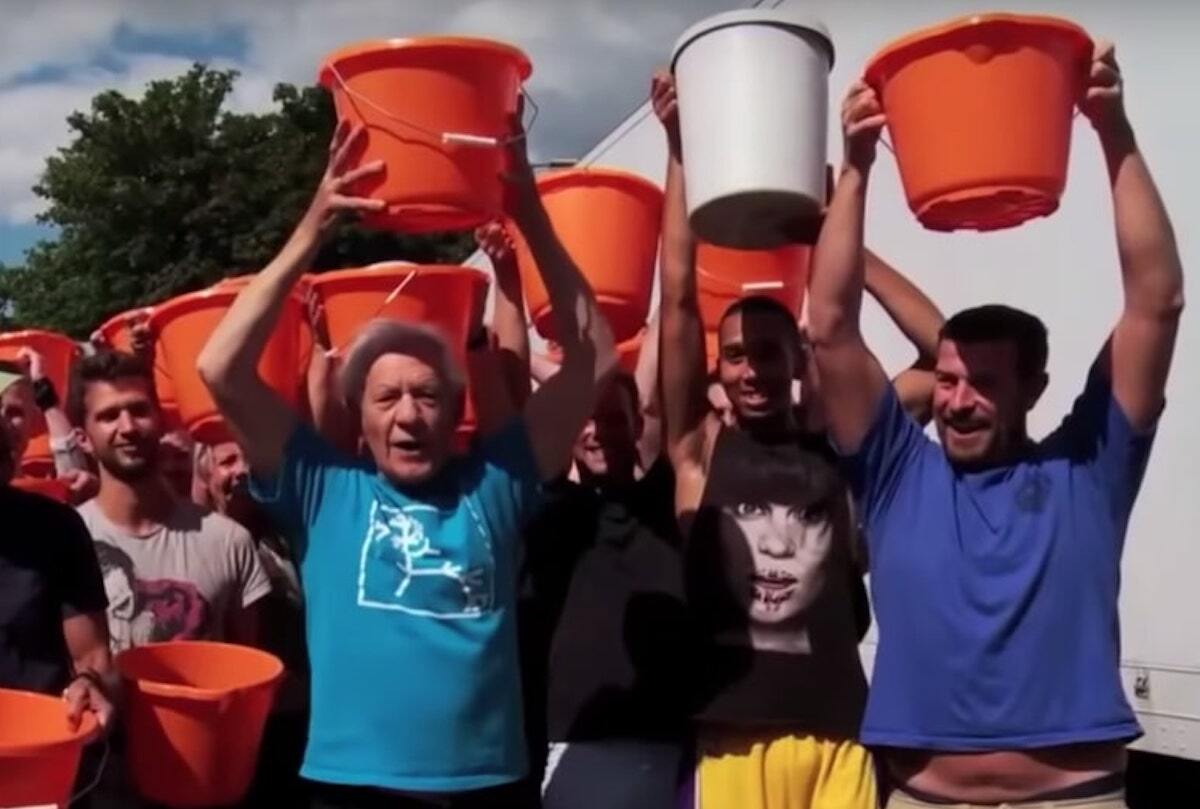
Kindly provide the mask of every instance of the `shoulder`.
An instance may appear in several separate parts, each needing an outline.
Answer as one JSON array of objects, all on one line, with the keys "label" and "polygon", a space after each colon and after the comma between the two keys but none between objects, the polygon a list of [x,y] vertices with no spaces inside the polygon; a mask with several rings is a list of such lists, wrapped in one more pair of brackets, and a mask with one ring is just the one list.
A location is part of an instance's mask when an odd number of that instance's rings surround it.
[{"label": "shoulder", "polygon": [[36,529],[40,535],[48,528],[54,529],[54,533],[58,533],[65,528],[86,532],[86,527],[80,514],[74,508],[42,495],[5,486],[4,494],[0,498],[0,508],[7,519],[15,517],[18,522]]},{"label": "shoulder", "polygon": [[253,545],[253,540],[247,529],[234,520],[217,512],[188,501],[179,501],[171,517],[170,529],[187,535],[205,543],[220,543],[226,551],[242,545]]}]

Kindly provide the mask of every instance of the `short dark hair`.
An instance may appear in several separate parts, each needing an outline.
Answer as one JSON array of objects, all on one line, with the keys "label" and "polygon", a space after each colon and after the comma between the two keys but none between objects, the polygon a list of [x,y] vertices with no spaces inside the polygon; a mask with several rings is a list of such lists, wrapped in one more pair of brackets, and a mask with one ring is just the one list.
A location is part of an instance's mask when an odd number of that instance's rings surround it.
[{"label": "short dark hair", "polygon": [[764,295],[751,295],[737,300],[730,304],[722,315],[718,328],[730,317],[736,314],[747,315],[763,315],[769,317],[777,317],[798,340],[800,335],[797,320],[797,315],[789,310],[787,306],[775,299]]},{"label": "short dark hair", "polygon": [[939,339],[965,343],[1002,341],[1014,343],[1017,350],[1017,373],[1023,379],[1031,379],[1039,376],[1045,372],[1048,358],[1048,332],[1043,322],[1036,316],[1015,308],[999,304],[989,304],[961,311],[947,320],[940,330]]},{"label": "short dark hair", "polygon": [[74,426],[82,426],[86,419],[85,396],[88,385],[99,382],[113,383],[122,379],[136,378],[145,382],[156,407],[158,403],[152,370],[139,356],[121,351],[104,349],[81,359],[73,367],[69,383],[65,407],[68,418]]}]

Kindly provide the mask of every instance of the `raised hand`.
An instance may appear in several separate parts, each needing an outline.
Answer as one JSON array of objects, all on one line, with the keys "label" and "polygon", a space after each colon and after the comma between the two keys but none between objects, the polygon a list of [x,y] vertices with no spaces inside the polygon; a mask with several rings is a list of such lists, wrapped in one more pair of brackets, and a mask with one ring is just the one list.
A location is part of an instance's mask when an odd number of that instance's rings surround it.
[{"label": "raised hand", "polygon": [[24,367],[26,374],[30,380],[35,381],[44,377],[44,360],[41,354],[31,347],[27,346],[22,346],[17,353],[17,360]]},{"label": "raised hand", "polygon": [[508,270],[515,264],[515,245],[510,233],[503,223],[496,221],[483,224],[476,229],[474,235],[478,246],[488,257],[497,271]]},{"label": "raised hand", "polygon": [[678,114],[678,101],[674,77],[668,70],[659,68],[652,77],[650,98],[654,112],[664,127],[672,157],[680,158],[682,152]]},{"label": "raised hand", "polygon": [[1104,132],[1115,128],[1128,126],[1124,105],[1123,80],[1116,58],[1114,44],[1105,40],[1096,40],[1094,47],[1093,58],[1090,68],[1085,95],[1080,104],[1080,109],[1097,131]]},{"label": "raised hand", "polygon": [[846,165],[866,173],[874,161],[878,141],[886,119],[876,91],[861,79],[851,85],[842,104],[841,113],[844,141],[844,161]]},{"label": "raised hand", "polygon": [[355,213],[380,211],[386,206],[383,200],[353,196],[345,193],[350,186],[361,179],[379,174],[384,171],[384,163],[380,159],[347,171],[346,165],[354,148],[365,135],[366,129],[360,125],[351,127],[348,121],[342,121],[337,128],[329,148],[330,157],[320,183],[307,211],[297,231],[316,237],[325,234],[346,212]]}]

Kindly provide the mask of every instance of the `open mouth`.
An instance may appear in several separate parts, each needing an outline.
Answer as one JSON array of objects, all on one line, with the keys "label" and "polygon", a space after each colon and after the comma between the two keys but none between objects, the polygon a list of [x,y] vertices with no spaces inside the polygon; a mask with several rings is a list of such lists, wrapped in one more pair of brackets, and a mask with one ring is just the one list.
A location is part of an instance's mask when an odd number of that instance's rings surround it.
[{"label": "open mouth", "polygon": [[754,600],[769,610],[776,610],[787,601],[796,588],[798,581],[794,576],[779,572],[769,572],[765,574],[757,574],[752,577],[753,592]]},{"label": "open mouth", "polygon": [[392,441],[391,445],[393,449],[404,455],[413,456],[418,456],[423,454],[425,450],[425,443],[415,439],[407,438]]}]

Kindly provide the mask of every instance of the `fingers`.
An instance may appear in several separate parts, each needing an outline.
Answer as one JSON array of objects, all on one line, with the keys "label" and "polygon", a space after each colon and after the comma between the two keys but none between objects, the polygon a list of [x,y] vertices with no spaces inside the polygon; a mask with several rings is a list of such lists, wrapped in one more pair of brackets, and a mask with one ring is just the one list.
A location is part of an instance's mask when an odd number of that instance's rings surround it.
[{"label": "fingers", "polygon": [[358,167],[341,174],[337,178],[337,188],[344,188],[352,184],[365,177],[381,174],[385,171],[385,163],[381,160],[376,160]]},{"label": "fingers", "polygon": [[328,209],[335,212],[340,211],[378,212],[386,208],[386,202],[380,199],[346,196],[334,193],[329,200]]},{"label": "fingers", "polygon": [[72,729],[78,728],[83,712],[87,704],[87,691],[77,679],[63,693],[63,699],[66,705],[68,723]]},{"label": "fingers", "polygon": [[[335,136],[334,148],[329,164],[328,173],[339,176],[352,151],[366,135],[366,130],[363,125],[357,124],[342,138],[340,144]],[[339,123],[339,133],[349,126],[349,122]]]},{"label": "fingers", "polygon": [[1102,64],[1110,67],[1115,70],[1119,70],[1118,64],[1116,58],[1115,44],[1109,40],[1101,38],[1096,40],[1093,47],[1093,62]]},{"label": "fingers", "polygon": [[861,119],[847,126],[845,134],[849,137],[854,137],[862,133],[874,130],[881,130],[887,121],[886,116],[881,113]]},{"label": "fingers", "polygon": [[338,121],[335,131],[329,145],[328,150],[331,157],[336,154],[341,148],[350,130],[351,124],[350,119],[343,119]]}]

